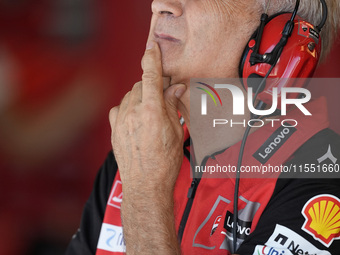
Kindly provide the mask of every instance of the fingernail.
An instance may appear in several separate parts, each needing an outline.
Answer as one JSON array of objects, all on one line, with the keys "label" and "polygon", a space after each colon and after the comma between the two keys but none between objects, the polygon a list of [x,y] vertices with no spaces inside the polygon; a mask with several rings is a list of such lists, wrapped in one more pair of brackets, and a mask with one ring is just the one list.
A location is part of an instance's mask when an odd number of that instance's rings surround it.
[{"label": "fingernail", "polygon": [[182,96],[186,90],[186,86],[182,85],[184,86],[182,86],[176,90],[175,95],[178,99],[182,97]]},{"label": "fingernail", "polygon": [[149,50],[153,48],[154,46],[154,42],[152,41],[148,41],[146,46],[146,50]]}]

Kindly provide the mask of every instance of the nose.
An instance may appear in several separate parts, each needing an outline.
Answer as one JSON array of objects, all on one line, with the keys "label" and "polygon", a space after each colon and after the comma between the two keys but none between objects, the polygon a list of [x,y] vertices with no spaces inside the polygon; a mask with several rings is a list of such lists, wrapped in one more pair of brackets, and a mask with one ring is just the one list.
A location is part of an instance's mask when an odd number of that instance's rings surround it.
[{"label": "nose", "polygon": [[182,15],[183,11],[182,3],[178,0],[154,0],[152,3],[152,10],[153,14],[158,15],[164,15],[169,16],[178,17]]}]

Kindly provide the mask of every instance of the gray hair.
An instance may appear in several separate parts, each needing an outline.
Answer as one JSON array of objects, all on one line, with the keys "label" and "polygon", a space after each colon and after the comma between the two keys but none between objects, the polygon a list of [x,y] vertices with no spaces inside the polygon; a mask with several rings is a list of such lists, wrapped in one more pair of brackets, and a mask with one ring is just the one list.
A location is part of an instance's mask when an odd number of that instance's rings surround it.
[{"label": "gray hair", "polygon": [[[340,28],[340,0],[325,0],[327,4],[328,8],[328,18],[326,23],[321,33],[322,40],[322,54],[321,59],[328,55],[335,40],[338,32]],[[301,0],[298,15],[302,18],[314,25],[318,25],[322,18],[322,8],[320,0]],[[269,7],[268,14],[271,15],[281,12],[292,12],[294,9],[297,0],[271,0]],[[264,11],[266,8],[269,0],[258,0],[262,6]]]}]

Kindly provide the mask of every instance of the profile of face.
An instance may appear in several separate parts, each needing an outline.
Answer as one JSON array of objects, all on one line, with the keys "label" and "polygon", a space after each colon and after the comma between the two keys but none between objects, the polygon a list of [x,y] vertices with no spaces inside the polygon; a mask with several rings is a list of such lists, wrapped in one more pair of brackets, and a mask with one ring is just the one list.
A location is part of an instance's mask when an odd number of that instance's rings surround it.
[{"label": "profile of face", "polygon": [[162,53],[163,75],[167,77],[171,77],[171,84],[182,82],[186,83],[192,78],[213,78],[238,77],[238,67],[242,53],[247,42],[251,35],[258,25],[261,10],[256,0],[154,0],[152,4],[152,10],[153,14],[150,31],[149,38],[155,40],[159,45]]}]

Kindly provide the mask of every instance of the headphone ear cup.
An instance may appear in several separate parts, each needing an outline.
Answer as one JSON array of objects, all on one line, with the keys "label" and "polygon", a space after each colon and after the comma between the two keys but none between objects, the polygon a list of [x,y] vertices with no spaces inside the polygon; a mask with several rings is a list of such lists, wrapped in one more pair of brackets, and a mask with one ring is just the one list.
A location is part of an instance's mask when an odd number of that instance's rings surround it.
[{"label": "headphone ear cup", "polygon": [[[246,89],[248,88],[247,83],[244,79],[242,79],[244,77],[244,73],[249,73],[247,70],[248,67],[249,68],[248,62],[249,63],[250,56],[253,52],[253,48],[254,48],[256,43],[256,38],[259,32],[259,28],[260,30],[259,26],[252,35],[249,40],[243,52],[240,63],[239,68],[239,76],[241,79],[241,82],[244,88]],[[288,14],[287,12],[283,12],[275,14],[268,18],[266,25],[273,19],[279,16],[279,15]],[[265,77],[263,76],[257,75],[258,78]],[[260,44],[263,42],[259,42]]]},{"label": "headphone ear cup", "polygon": [[[256,42],[256,37],[258,33],[259,27],[253,34],[249,40],[243,52],[239,66],[239,74],[240,78],[244,77],[243,76],[244,68],[245,68],[245,64],[248,58],[249,52],[250,54],[252,53],[251,48],[253,48]],[[243,79],[241,79],[241,81],[243,86],[244,86],[243,81]]]},{"label": "headphone ear cup", "polygon": [[[277,62],[272,71],[269,75],[262,92],[259,93],[257,98],[267,104],[271,105],[273,94],[273,88],[278,87],[279,105],[281,105],[280,101],[281,89],[285,87],[303,87],[305,83],[306,79],[302,79],[298,81],[294,82],[290,78],[307,78],[312,76],[318,63],[321,51],[321,40],[316,30],[313,25],[297,17],[295,21],[294,28],[292,33],[282,51]],[[257,63],[253,65],[249,61],[254,48],[257,31],[251,37],[246,46],[241,59],[239,69],[239,74],[243,85],[246,90],[250,87],[254,87],[253,91],[256,91],[256,86],[259,82],[256,80],[262,80],[266,75],[272,66],[267,63]],[[265,26],[258,53],[262,55],[271,53],[282,37],[282,32],[285,25],[292,15],[289,13],[280,13],[270,18]]]}]

